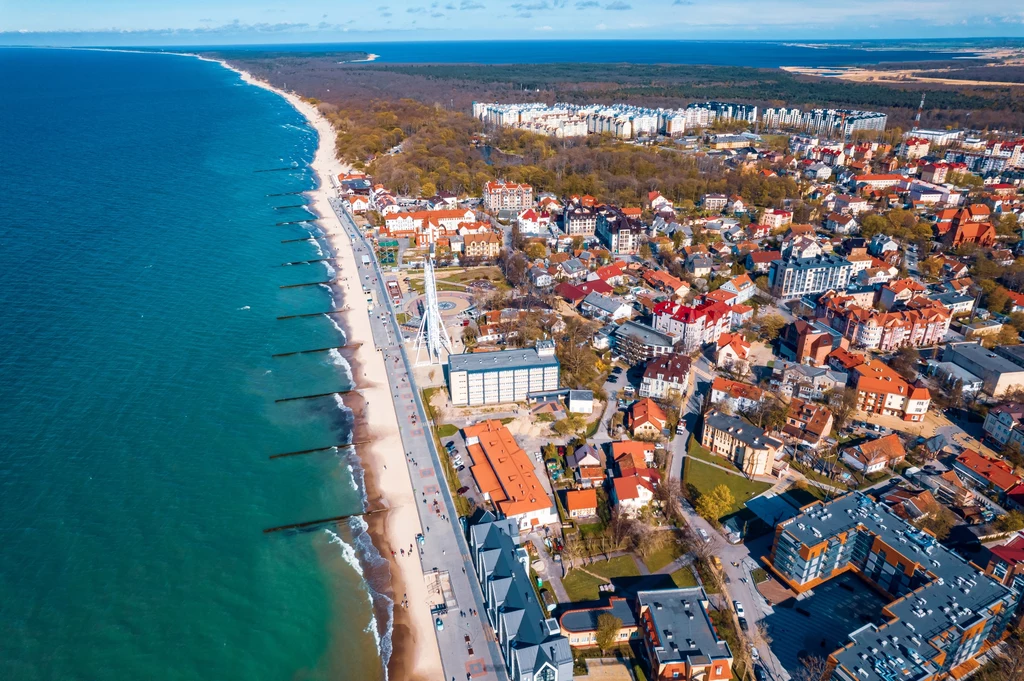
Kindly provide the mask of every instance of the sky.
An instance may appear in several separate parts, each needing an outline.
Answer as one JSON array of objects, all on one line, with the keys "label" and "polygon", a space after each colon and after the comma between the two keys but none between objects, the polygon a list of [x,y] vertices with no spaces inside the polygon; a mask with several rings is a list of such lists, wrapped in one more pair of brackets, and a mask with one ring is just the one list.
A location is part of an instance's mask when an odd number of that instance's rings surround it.
[{"label": "sky", "polygon": [[1019,0],[863,0],[565,0],[379,0],[380,4],[335,0],[0,0],[0,44],[185,45],[263,44],[279,43],[489,39],[636,39],[641,38],[682,39],[734,38],[751,40],[1000,37],[1024,37],[1024,3]]}]

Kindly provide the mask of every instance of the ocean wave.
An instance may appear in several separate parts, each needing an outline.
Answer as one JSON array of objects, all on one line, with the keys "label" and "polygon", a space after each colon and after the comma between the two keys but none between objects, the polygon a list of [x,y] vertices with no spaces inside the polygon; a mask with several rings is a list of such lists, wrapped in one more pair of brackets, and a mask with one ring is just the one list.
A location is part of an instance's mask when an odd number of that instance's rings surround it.
[{"label": "ocean wave", "polygon": [[329,351],[328,355],[331,359],[332,364],[336,366],[341,367],[344,371],[348,384],[353,386],[355,383],[351,366],[338,349],[334,348]]},{"label": "ocean wave", "polygon": [[332,324],[341,335],[343,344],[348,344],[347,335],[344,329],[337,321],[333,316],[329,316],[330,320]]},{"label": "ocean wave", "polygon": [[315,246],[316,252],[318,257],[324,257],[324,252],[319,242],[315,237],[311,237]]},{"label": "ocean wave", "polygon": [[333,277],[336,273],[336,269],[329,263],[325,261],[323,264],[326,266],[327,270],[327,275]]},{"label": "ocean wave", "polygon": [[250,306],[245,306],[237,308],[237,310],[242,311],[250,310],[251,309]]}]

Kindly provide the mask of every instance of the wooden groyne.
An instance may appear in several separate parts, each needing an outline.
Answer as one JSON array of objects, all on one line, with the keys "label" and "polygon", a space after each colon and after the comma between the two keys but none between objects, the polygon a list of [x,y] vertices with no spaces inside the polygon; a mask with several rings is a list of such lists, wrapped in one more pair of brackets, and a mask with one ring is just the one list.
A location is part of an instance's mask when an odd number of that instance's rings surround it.
[{"label": "wooden groyne", "polygon": [[325,312],[308,313],[280,316],[275,319],[280,320],[284,320],[302,318],[308,318],[329,315],[341,314],[348,310],[330,310]]},{"label": "wooden groyne", "polygon": [[386,509],[375,509],[356,513],[348,514],[310,521],[285,525],[264,529],[263,533],[268,534],[288,530],[298,530],[326,524],[332,524],[340,522],[356,516],[364,516],[382,512]]},{"label": "wooden groyne", "polygon": [[325,352],[329,352],[330,350],[351,349],[360,347],[362,343],[353,343],[339,346],[334,346],[322,348],[273,354],[271,358],[278,358],[298,355],[303,354],[308,354]]},{"label": "wooden groyne", "polygon": [[335,283],[336,280],[328,280],[324,281],[313,282],[287,285],[283,285],[278,288],[282,289],[287,289],[303,287],[312,286],[323,285]]},{"label": "wooden groyne", "polygon": [[294,204],[282,206],[275,206],[274,209],[277,210],[281,210],[295,208],[306,208],[308,204],[303,203],[299,204]]},{"label": "wooden groyne", "polygon": [[337,395],[343,395],[359,391],[355,390],[342,390],[340,391],[334,391],[312,395],[300,396],[276,399],[274,403],[281,403],[295,401],[318,398]]},{"label": "wooden groyne", "polygon": [[302,169],[298,166],[289,166],[287,167],[283,167],[267,169],[259,169],[254,171],[255,173],[272,172],[287,171],[298,170]]},{"label": "wooden groyne", "polygon": [[278,197],[298,195],[304,194],[306,190],[299,190],[301,191],[288,192],[269,194],[266,195],[266,197]]},{"label": "wooden groyne", "polygon": [[276,454],[269,456],[270,460],[310,454],[336,449],[340,449],[368,444],[372,440],[361,440],[349,443],[345,443],[329,446]]},{"label": "wooden groyne", "polygon": [[315,241],[317,237],[309,236],[307,237],[299,238],[282,240],[280,243],[284,244],[287,243],[302,242]]},{"label": "wooden groyne", "polygon": [[338,259],[335,257],[325,257],[323,258],[311,259],[309,260],[295,261],[283,263],[279,266],[285,266],[300,265],[317,263],[322,262],[330,262]]},{"label": "wooden groyne", "polygon": [[298,220],[287,221],[275,223],[275,226],[283,226],[296,224],[309,223],[316,222],[322,218],[315,218],[311,217],[306,219]]}]

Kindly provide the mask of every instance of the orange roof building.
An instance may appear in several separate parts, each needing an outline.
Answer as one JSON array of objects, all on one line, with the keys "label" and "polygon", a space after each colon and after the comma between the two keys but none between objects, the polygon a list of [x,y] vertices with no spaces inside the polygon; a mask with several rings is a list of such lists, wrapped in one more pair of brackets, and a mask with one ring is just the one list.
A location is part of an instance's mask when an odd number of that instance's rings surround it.
[{"label": "orange roof building", "polygon": [[651,398],[643,398],[631,406],[627,418],[627,424],[630,431],[634,436],[660,436],[667,423],[667,417],[661,408]]},{"label": "orange roof building", "polygon": [[589,517],[597,514],[597,496],[596,489],[568,490],[565,495],[565,503],[566,511],[570,518]]},{"label": "orange roof building", "polygon": [[974,450],[966,450],[955,460],[952,467],[957,474],[973,483],[982,489],[993,488],[1001,497],[1021,482],[1021,478],[1016,475],[1012,466],[1000,459],[989,458]]},{"label": "orange roof building", "polygon": [[922,421],[930,405],[930,394],[927,388],[913,385],[904,380],[898,373],[880,360],[876,359],[854,368],[857,393],[857,409],[876,414],[897,416],[906,421]]},{"label": "orange roof building", "polygon": [[612,457],[620,469],[644,469],[654,462],[654,445],[648,442],[626,441],[612,442]]},{"label": "orange roof building", "polygon": [[473,464],[470,470],[485,500],[491,501],[505,517],[516,519],[521,532],[539,525],[546,525],[559,522],[553,501],[542,486],[529,457],[518,445],[509,430],[498,420],[489,420],[475,425],[466,427],[463,432]]}]

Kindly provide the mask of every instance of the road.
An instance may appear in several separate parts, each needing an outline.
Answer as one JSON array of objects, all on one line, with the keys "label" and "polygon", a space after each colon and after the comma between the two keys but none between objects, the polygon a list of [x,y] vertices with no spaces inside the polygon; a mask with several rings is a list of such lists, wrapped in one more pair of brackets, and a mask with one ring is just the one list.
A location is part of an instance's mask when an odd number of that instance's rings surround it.
[{"label": "road", "polygon": [[[402,332],[387,295],[384,275],[373,255],[372,247],[338,201],[332,200],[332,206],[356,249],[357,273],[343,273],[358,284],[376,291],[380,304],[370,312],[373,341],[377,350],[383,354],[403,445],[406,451],[408,470],[415,494],[424,502],[417,506],[426,539],[419,553],[423,573],[432,571],[447,572],[457,604],[443,617],[444,627],[442,631],[435,630],[446,678],[461,681],[469,678],[491,681],[506,678],[504,664],[492,630],[484,615],[468,616],[471,608],[482,614],[485,610],[484,599],[478,583],[472,576],[474,571],[468,548],[431,434],[420,394],[415,385],[410,362],[404,346]],[[371,254],[371,265],[363,265],[360,261],[360,254]],[[360,296],[361,288],[352,292]],[[413,603],[410,607],[427,607]]]}]

